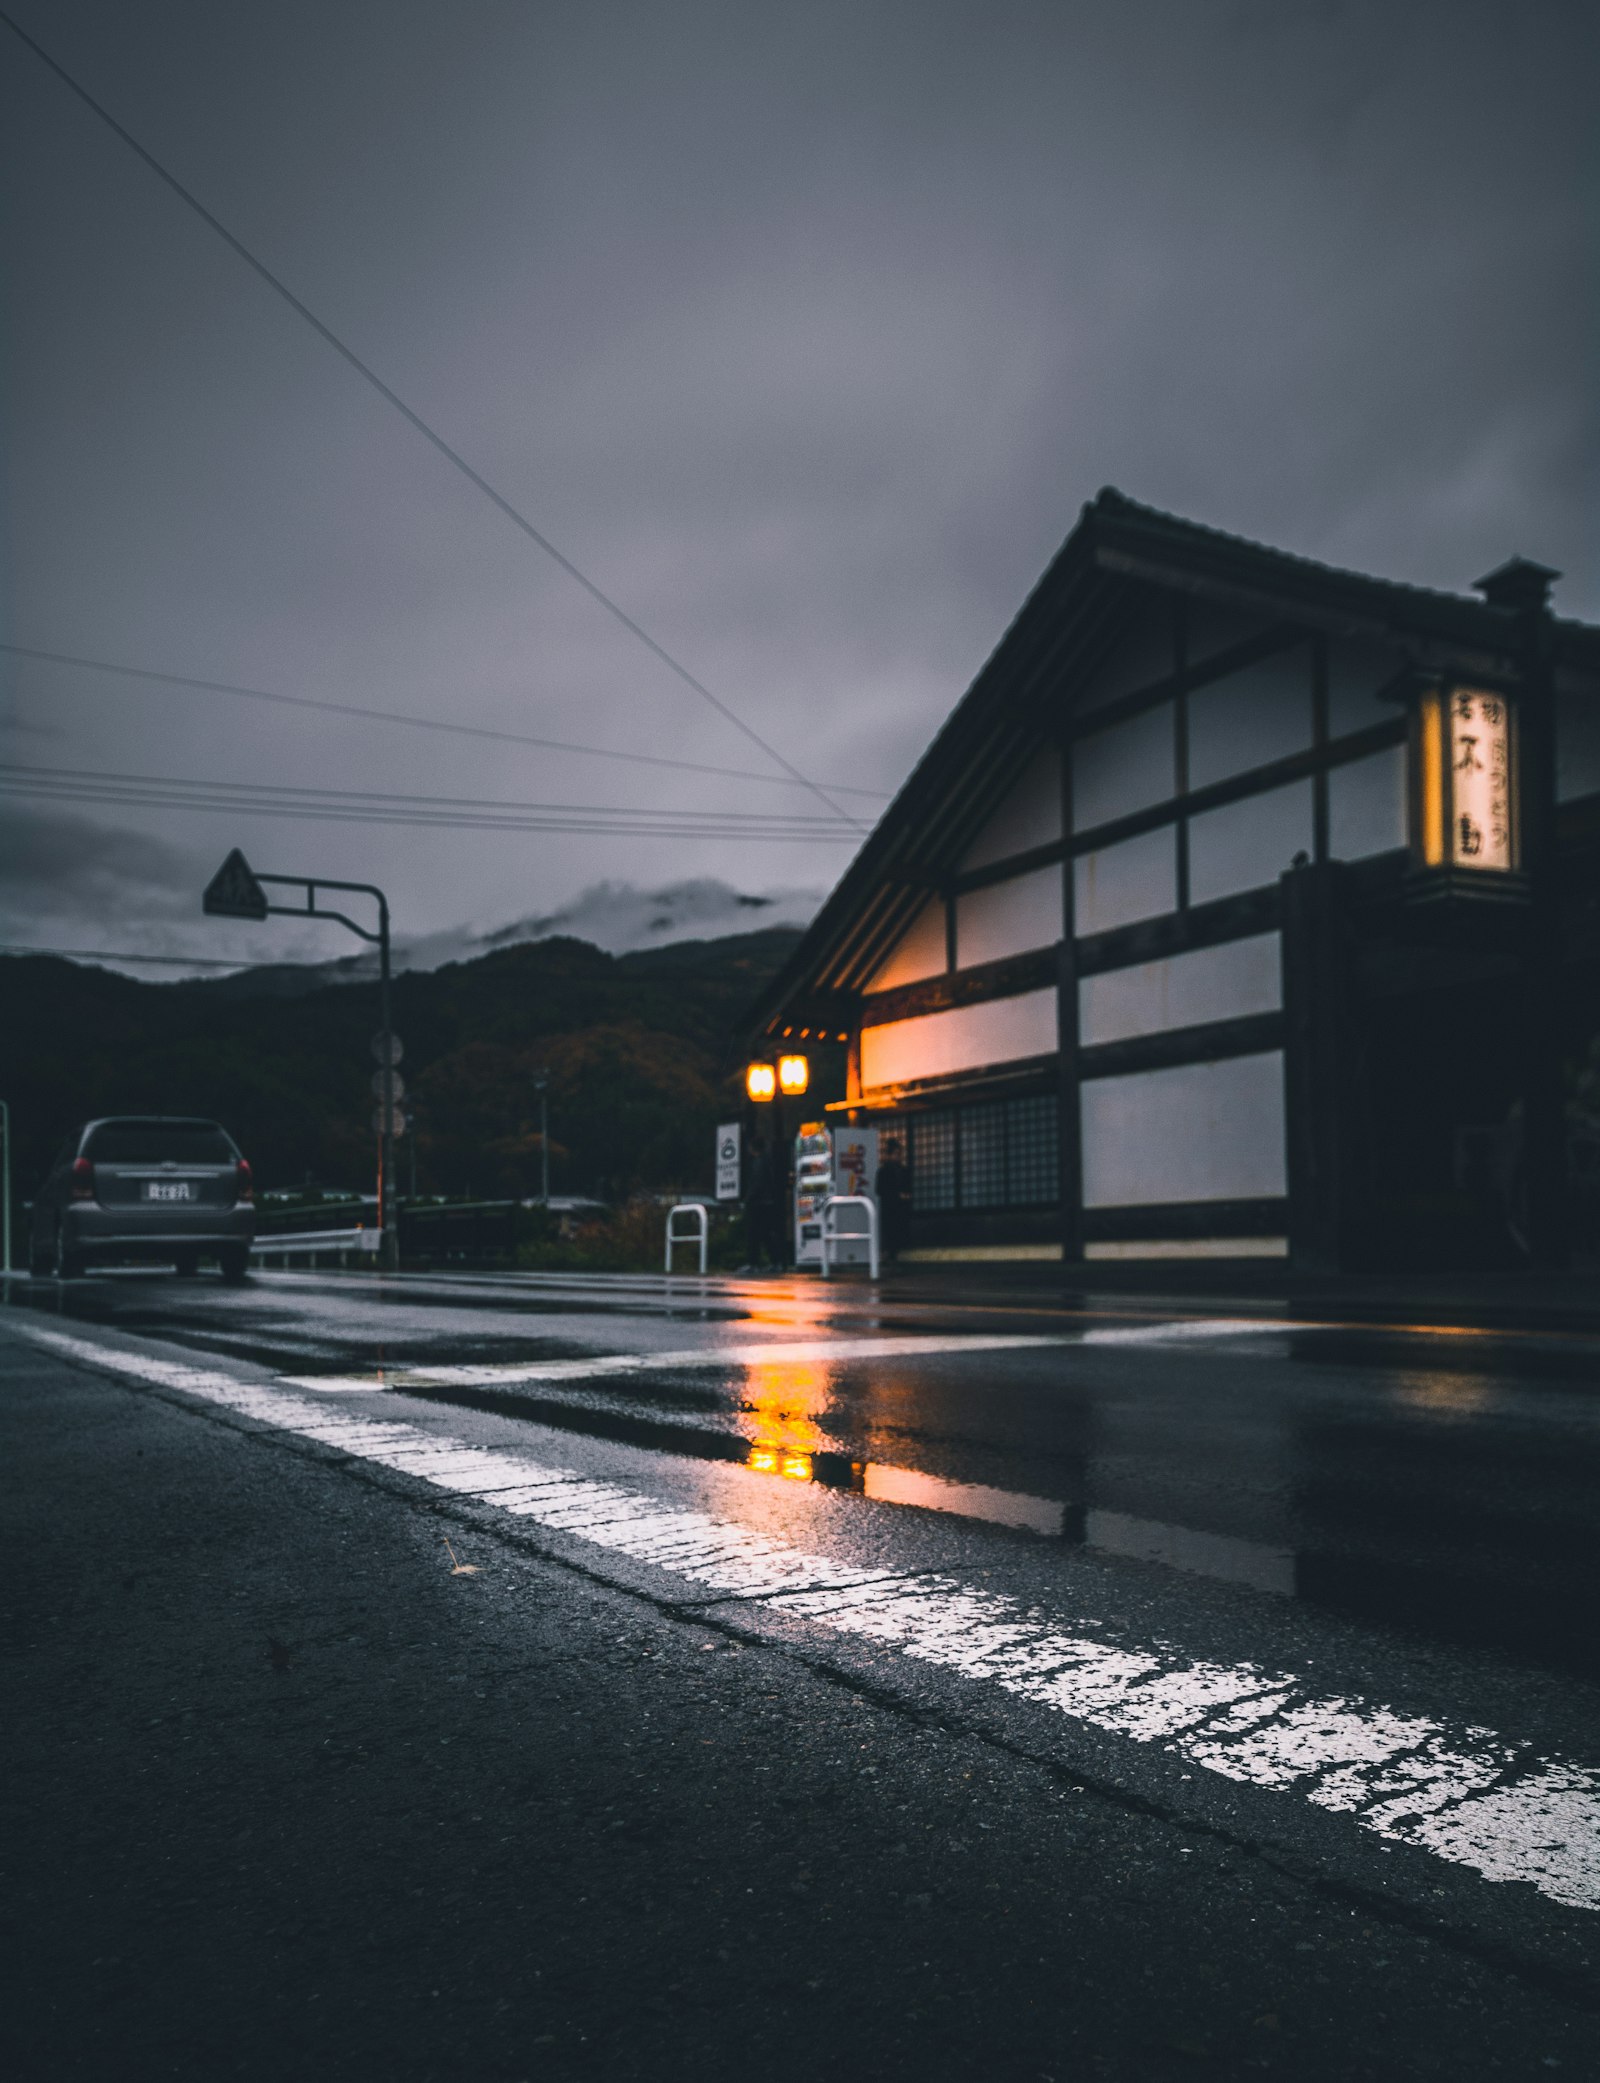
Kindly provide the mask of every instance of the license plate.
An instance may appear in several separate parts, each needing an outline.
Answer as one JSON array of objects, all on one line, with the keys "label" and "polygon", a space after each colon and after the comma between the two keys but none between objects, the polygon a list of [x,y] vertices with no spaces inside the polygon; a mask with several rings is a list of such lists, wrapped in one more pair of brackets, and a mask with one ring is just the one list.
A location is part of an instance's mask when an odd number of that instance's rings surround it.
[{"label": "license plate", "polygon": [[144,1183],[144,1198],[148,1201],[171,1202],[188,1202],[195,1198],[191,1182],[151,1182]]}]

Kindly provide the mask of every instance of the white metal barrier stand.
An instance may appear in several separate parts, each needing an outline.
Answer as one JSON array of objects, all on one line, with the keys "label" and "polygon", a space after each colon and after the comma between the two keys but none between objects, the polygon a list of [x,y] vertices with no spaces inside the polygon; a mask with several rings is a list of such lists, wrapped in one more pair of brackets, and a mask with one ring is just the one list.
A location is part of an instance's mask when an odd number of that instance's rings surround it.
[{"label": "white metal barrier stand", "polygon": [[[878,1218],[876,1204],[870,1197],[862,1195],[831,1196],[823,1202],[820,1212],[820,1252],[822,1277],[829,1278],[831,1271],[830,1247],[843,1239],[865,1237],[867,1241],[870,1278],[875,1282],[879,1277]],[[849,1207],[865,1210],[866,1225],[864,1230],[840,1230],[832,1220],[834,1211]]]},{"label": "white metal barrier stand", "polygon": [[[708,1240],[709,1225],[706,1207],[699,1203],[679,1203],[670,1210],[667,1219],[665,1253],[665,1271],[670,1275],[673,1270],[673,1250],[676,1243],[698,1243],[699,1255],[699,1273],[704,1276],[707,1270]],[[696,1226],[692,1230],[682,1231],[675,1227],[678,1217],[685,1215],[695,1218]]]}]

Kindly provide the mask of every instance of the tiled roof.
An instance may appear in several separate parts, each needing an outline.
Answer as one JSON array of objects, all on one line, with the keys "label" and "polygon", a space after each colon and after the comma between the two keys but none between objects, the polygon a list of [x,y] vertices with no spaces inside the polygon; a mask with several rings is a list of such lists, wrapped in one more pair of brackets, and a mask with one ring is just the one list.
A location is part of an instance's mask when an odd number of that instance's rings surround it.
[{"label": "tiled roof", "polygon": [[[1179,554],[1210,556],[1209,561],[1234,564],[1240,571],[1298,592],[1355,598],[1364,595],[1387,604],[1393,621],[1435,624],[1441,619],[1466,618],[1486,633],[1509,627],[1507,612],[1470,593],[1457,593],[1357,572],[1274,547],[1143,504],[1108,485],[1083,509],[1083,522],[1092,528],[1098,520],[1115,532],[1119,524],[1169,544]],[[1556,616],[1555,627],[1563,640],[1576,639],[1576,649],[1587,657],[1600,642],[1600,627]]]},{"label": "tiled roof", "polygon": [[[921,893],[954,861],[1037,730],[1041,687],[1063,684],[1089,659],[1124,606],[1130,578],[1254,599],[1287,620],[1374,630],[1411,645],[1438,670],[1453,650],[1462,660],[1514,661],[1523,643],[1518,616],[1483,599],[1351,572],[1165,513],[1107,486],[1093,499],[836,887],[765,999],[757,1023],[765,1025],[798,997],[852,990],[921,902]],[[1556,659],[1600,672],[1600,627],[1551,618]]]}]

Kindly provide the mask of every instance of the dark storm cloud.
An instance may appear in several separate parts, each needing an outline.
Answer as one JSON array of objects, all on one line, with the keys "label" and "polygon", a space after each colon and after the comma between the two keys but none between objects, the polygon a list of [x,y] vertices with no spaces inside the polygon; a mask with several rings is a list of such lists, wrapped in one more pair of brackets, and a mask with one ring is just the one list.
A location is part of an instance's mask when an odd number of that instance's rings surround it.
[{"label": "dark storm cloud", "polygon": [[[1328,560],[1457,588],[1515,550],[1566,568],[1565,610],[1600,615],[1591,494],[1600,441],[1583,283],[1592,269],[1594,9],[1558,0],[1081,5],[625,6],[107,4],[59,0],[27,24],[511,498],[757,728],[820,777],[895,787],[1099,484]],[[498,517],[45,79],[14,53],[0,89],[11,164],[11,610],[19,641],[269,687],[739,765],[750,750]],[[14,672],[19,715],[63,728],[77,763],[207,776],[636,802],[802,807],[793,793],[417,743],[402,733],[238,715],[198,697],[95,685],[38,667]],[[845,854],[639,842],[621,864],[606,843],[249,827],[228,835],[334,874],[376,875],[421,931],[552,913],[605,878],[655,888],[705,875],[745,889],[826,884]]]},{"label": "dark storm cloud", "polygon": [[70,813],[41,810],[7,799],[0,825],[0,914],[12,922],[74,914],[95,920],[143,916],[150,907],[167,914],[196,904],[195,864],[183,849],[142,833],[111,828]]},{"label": "dark storm cloud", "polygon": [[[34,807],[7,796],[0,812],[0,939],[15,947],[79,949],[249,963],[269,952],[256,925],[205,919],[200,895],[226,850],[213,834],[185,833],[181,843],[65,810]],[[274,928],[273,953],[292,959],[326,959],[347,953],[345,946],[287,922]]]}]

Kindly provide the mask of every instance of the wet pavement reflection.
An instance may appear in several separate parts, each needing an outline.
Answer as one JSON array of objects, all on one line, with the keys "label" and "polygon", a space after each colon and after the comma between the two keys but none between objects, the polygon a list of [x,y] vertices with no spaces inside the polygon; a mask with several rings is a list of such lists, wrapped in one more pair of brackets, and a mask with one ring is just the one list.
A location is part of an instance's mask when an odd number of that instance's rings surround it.
[{"label": "wet pavement reflection", "polygon": [[[1031,1349],[784,1359],[781,1341],[890,1333],[987,1329],[984,1312],[849,1304],[796,1282],[776,1292],[683,1297],[645,1285],[613,1297],[476,1282],[465,1299],[447,1284],[258,1281],[243,1291],[149,1277],[13,1285],[11,1303],[108,1323],[359,1393],[364,1387],[511,1416],[628,1446],[738,1465],[753,1479],[949,1517],[1006,1539],[1078,1547],[1454,1644],[1476,1644],[1543,1666],[1600,1676],[1600,1512],[1600,1344],[1572,1333],[1543,1339],[1427,1326],[1292,1325],[1269,1319],[1165,1327],[1139,1307],[1110,1305],[1089,1322],[1035,1313],[1061,1342]],[[475,1362],[570,1363],[571,1379],[445,1381],[427,1370]],[[773,1357],[692,1371],[672,1363],[697,1338],[705,1345],[772,1335]],[[628,1349],[647,1361],[624,1375],[586,1377],[582,1363]]]},{"label": "wet pavement reflection", "polygon": [[826,1369],[809,1362],[789,1364],[780,1361],[746,1368],[739,1401],[739,1429],[749,1442],[745,1465],[758,1474],[775,1475],[786,1481],[810,1482],[816,1479],[818,1455],[828,1443],[816,1416],[830,1400]]}]

